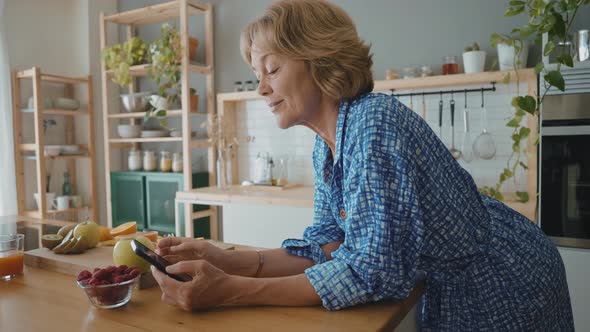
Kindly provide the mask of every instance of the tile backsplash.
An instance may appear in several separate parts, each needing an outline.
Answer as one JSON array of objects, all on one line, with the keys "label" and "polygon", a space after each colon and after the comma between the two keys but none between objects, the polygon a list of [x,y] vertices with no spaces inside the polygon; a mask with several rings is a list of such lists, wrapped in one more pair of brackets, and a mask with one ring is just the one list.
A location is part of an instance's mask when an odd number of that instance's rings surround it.
[{"label": "tile backsplash", "polygon": [[[284,130],[277,127],[274,117],[263,100],[240,102],[237,108],[237,134],[240,144],[238,151],[239,181],[254,179],[256,155],[260,152],[269,152],[275,161],[281,157],[287,156],[289,161],[289,181],[309,186],[313,185],[313,175],[312,154],[315,137],[315,133],[303,126],[297,126]],[[459,158],[459,163],[473,176],[478,186],[491,185],[495,184],[501,171],[506,165],[512,151],[511,128],[505,126],[512,112],[511,99],[518,94],[526,94],[527,84],[498,85],[496,92],[485,92],[484,103],[487,115],[487,130],[492,134],[496,147],[496,156],[490,160],[474,159],[469,163]],[[470,132],[473,141],[482,133],[482,102],[481,93],[470,93],[467,97],[467,106],[470,122]],[[461,150],[464,134],[464,118],[465,100],[464,93],[453,95],[455,102],[455,147]],[[424,98],[426,109],[426,121],[437,134],[439,133],[438,120],[439,95],[429,95]],[[451,95],[446,93],[443,97],[443,116],[442,139],[449,148],[451,141],[450,108]],[[503,192],[526,191],[526,176],[520,167],[516,176],[517,182],[508,181],[502,189]],[[401,97],[400,101],[409,106],[412,101],[415,112],[422,113],[422,96],[414,96],[411,101],[409,97]],[[452,87],[455,90],[479,88],[478,86]],[[441,89],[436,90],[404,91],[396,91],[396,93],[437,91]]]}]

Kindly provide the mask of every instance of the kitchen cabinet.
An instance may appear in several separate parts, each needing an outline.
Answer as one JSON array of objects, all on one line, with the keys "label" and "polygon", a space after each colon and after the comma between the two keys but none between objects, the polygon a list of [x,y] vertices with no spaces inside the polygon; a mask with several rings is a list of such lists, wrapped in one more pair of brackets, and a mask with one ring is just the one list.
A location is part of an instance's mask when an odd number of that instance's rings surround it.
[{"label": "kitchen cabinet", "polygon": [[[183,173],[143,172],[111,172],[111,183],[112,193],[111,198],[113,226],[115,227],[129,221],[137,221],[139,229],[155,230],[161,233],[173,233],[175,229],[174,200],[177,191],[184,190]],[[210,222],[209,217],[192,219],[195,231],[194,236],[210,238],[209,226]],[[209,172],[192,173],[193,187],[206,187],[208,184]],[[193,212],[208,210],[209,206],[199,205],[193,205]],[[184,219],[184,209],[180,209],[180,219]]]}]

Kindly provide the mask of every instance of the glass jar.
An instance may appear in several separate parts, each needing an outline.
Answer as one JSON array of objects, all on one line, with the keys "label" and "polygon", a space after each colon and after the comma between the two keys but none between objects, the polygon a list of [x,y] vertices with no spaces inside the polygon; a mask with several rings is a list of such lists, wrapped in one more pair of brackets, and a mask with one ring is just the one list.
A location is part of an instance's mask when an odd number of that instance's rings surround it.
[{"label": "glass jar", "polygon": [[160,154],[160,171],[163,172],[170,172],[172,169],[172,161],[171,157],[170,152],[166,151],[161,151]]},{"label": "glass jar", "polygon": [[236,92],[240,92],[244,91],[244,89],[241,81],[235,81],[234,84],[234,91]]},{"label": "glass jar", "polygon": [[180,153],[173,153],[173,157],[172,168],[173,172],[179,173],[183,171],[183,161],[182,154]]},{"label": "glass jar", "polygon": [[429,66],[426,65],[421,67],[421,76],[424,77],[432,76],[433,74],[433,72],[430,66]]},{"label": "glass jar", "polygon": [[408,67],[403,68],[403,77],[404,79],[413,78],[417,77],[417,68],[416,68],[412,66],[408,66]]},{"label": "glass jar", "polygon": [[138,171],[142,169],[141,151],[136,149],[133,149],[129,151],[128,162],[128,169],[131,171]]},{"label": "glass jar", "polygon": [[458,65],[456,56],[452,55],[448,55],[450,56],[445,56],[443,59],[442,71],[442,75],[457,74],[459,73],[459,65]]},{"label": "glass jar", "polygon": [[396,70],[392,68],[393,69],[387,69],[385,73],[385,79],[387,80],[391,80],[398,79],[398,74]]},{"label": "glass jar", "polygon": [[245,91],[254,91],[255,89],[255,87],[253,81],[249,80],[247,81],[245,81]]},{"label": "glass jar", "polygon": [[155,152],[151,150],[146,150],[145,152],[144,150],[143,163],[143,169],[146,171],[152,171],[156,170],[157,166]]}]

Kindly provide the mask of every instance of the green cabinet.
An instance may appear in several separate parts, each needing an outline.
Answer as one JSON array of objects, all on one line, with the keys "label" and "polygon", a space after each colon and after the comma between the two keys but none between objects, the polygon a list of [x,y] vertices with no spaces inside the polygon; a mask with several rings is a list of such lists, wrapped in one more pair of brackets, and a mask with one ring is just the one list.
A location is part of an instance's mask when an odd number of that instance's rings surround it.
[{"label": "green cabinet", "polygon": [[[128,221],[137,221],[139,229],[157,230],[161,233],[175,233],[175,211],[174,202],[176,191],[183,191],[183,175],[179,173],[137,172],[112,172],[111,176],[113,228]],[[210,238],[209,223],[209,217],[193,220],[195,228],[195,237],[201,237]],[[203,187],[208,185],[208,172],[203,172],[193,173],[193,187]],[[193,211],[207,210],[209,206],[195,205]],[[180,220],[184,221],[184,210],[179,203]]]}]

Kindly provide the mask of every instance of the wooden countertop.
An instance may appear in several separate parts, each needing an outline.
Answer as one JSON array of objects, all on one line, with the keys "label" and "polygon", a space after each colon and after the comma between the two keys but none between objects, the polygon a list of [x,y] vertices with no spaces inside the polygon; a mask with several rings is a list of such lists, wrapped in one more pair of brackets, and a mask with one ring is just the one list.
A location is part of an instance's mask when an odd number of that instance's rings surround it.
[{"label": "wooden countertop", "polygon": [[176,199],[179,201],[189,201],[197,204],[216,205],[225,205],[235,203],[249,203],[301,207],[313,208],[313,196],[314,188],[305,186],[289,188],[282,190],[273,190],[265,188],[248,186],[234,185],[226,189],[215,187],[210,187],[200,188],[182,192],[177,192]]},{"label": "wooden countertop", "polygon": [[416,302],[422,292],[422,286],[417,287],[408,299],[400,303],[390,302],[363,305],[341,311],[331,312],[321,307],[228,307],[190,313],[179,310],[160,301],[161,292],[158,287],[135,291],[130,302],[122,308],[105,310],[95,308],[90,304],[82,290],[76,285],[74,277],[25,265],[24,274],[18,276],[10,282],[0,282],[0,331],[23,332],[38,331],[98,331],[103,332],[134,331],[262,331],[366,331],[393,330]]}]

